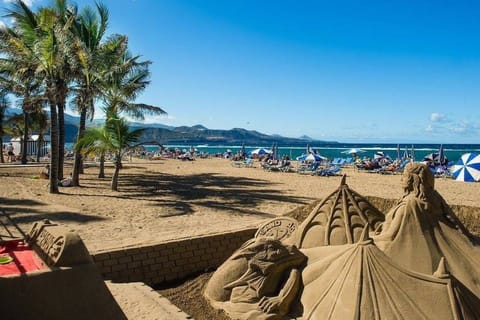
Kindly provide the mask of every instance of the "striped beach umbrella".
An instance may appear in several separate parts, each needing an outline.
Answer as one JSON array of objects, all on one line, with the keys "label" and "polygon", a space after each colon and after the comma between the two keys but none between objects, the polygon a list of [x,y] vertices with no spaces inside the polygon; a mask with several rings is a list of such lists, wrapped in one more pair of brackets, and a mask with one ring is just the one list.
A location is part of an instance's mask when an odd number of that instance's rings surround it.
[{"label": "striped beach umbrella", "polygon": [[473,153],[467,153],[463,154],[456,164],[452,166],[451,171],[453,176],[457,181],[474,182],[480,180],[480,155]]}]

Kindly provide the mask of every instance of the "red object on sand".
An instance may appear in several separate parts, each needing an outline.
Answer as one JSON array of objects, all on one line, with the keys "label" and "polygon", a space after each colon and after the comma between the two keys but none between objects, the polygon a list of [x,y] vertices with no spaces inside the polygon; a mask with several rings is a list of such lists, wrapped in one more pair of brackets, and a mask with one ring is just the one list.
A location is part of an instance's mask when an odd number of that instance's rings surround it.
[{"label": "red object on sand", "polygon": [[0,276],[13,275],[18,275],[23,274],[29,272],[40,270],[44,270],[48,268],[33,250],[27,244],[22,241],[17,240],[13,240],[7,242],[0,245],[0,257],[10,257],[13,259],[11,262],[4,264],[0,264]]}]

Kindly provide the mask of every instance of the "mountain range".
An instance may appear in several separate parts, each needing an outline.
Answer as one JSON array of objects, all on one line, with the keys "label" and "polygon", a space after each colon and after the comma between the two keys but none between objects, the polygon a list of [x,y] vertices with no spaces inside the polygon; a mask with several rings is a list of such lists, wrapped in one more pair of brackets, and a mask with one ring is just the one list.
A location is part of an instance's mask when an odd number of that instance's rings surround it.
[{"label": "mountain range", "polygon": [[[164,125],[159,123],[150,123],[130,122],[130,126],[134,129],[142,128],[144,131],[139,142],[145,143],[166,144],[177,144],[196,145],[200,144],[217,145],[269,145],[276,143],[280,146],[304,146],[309,143],[318,145],[327,143],[334,144],[338,142],[316,140],[304,135],[298,138],[285,137],[280,135],[269,135],[253,130],[248,130],[241,128],[234,128],[229,130],[211,129],[205,127],[201,125],[176,127]],[[65,142],[75,142],[78,129],[79,117],[65,113]],[[21,110],[16,108],[7,108],[6,116],[21,113]],[[100,126],[104,124],[104,119],[95,119],[87,126]]]}]

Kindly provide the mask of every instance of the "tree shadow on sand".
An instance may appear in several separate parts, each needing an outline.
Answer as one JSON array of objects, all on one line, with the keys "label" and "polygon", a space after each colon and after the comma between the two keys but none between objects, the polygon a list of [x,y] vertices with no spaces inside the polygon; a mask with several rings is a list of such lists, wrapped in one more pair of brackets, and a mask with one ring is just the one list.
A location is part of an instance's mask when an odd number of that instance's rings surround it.
[{"label": "tree shadow on sand", "polygon": [[63,211],[49,212],[41,209],[46,206],[44,203],[33,200],[29,200],[7,199],[0,196],[0,240],[10,238],[14,236],[23,236],[28,230],[20,226],[29,226],[34,222],[45,219],[49,219],[58,222],[72,222],[85,223],[95,221],[104,220],[104,218],[83,214],[79,212]]},{"label": "tree shadow on sand", "polygon": [[[119,187],[120,193],[113,195],[98,195],[104,197],[112,197],[133,200],[150,200],[152,206],[158,206],[163,213],[160,217],[193,213],[204,208],[228,212],[234,214],[262,215],[268,217],[273,217],[279,215],[268,212],[262,212],[257,208],[261,205],[267,203],[293,203],[299,205],[303,205],[312,201],[312,198],[290,196],[280,189],[280,185],[267,180],[255,179],[243,177],[229,176],[213,173],[209,173],[186,175],[176,175],[148,171],[142,174],[125,172],[120,177]],[[98,187],[98,180],[88,178],[83,180],[86,187]]]}]

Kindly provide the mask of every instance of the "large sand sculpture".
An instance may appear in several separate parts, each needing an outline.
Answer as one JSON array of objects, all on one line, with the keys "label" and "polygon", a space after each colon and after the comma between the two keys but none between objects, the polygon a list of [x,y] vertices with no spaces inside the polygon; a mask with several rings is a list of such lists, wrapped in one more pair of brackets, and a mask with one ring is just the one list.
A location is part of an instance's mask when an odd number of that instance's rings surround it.
[{"label": "large sand sculpture", "polygon": [[402,179],[405,194],[387,214],[383,215],[359,194],[350,189],[343,178],[340,187],[317,206],[300,226],[293,220],[278,217],[262,226],[254,239],[249,240],[216,271],[207,285],[204,294],[214,307],[225,310],[232,319],[473,319],[480,319],[480,248],[443,199],[434,189],[434,176],[427,167],[421,164],[413,163],[406,166]]}]

